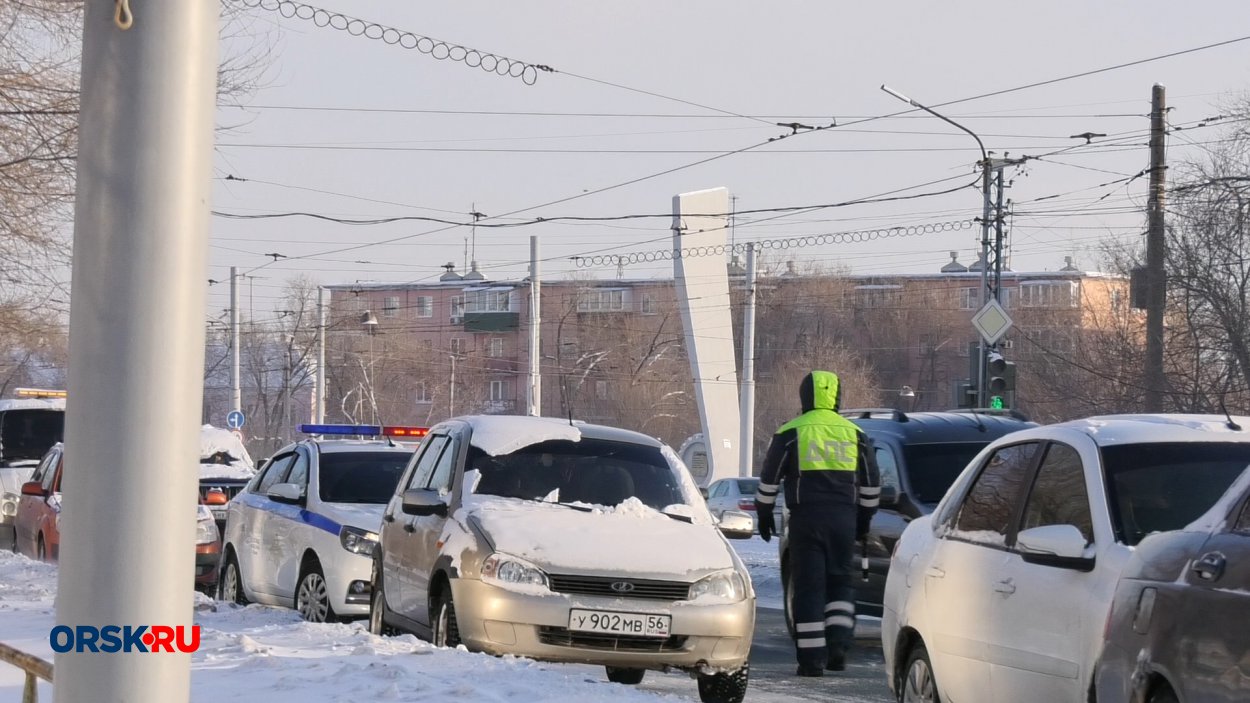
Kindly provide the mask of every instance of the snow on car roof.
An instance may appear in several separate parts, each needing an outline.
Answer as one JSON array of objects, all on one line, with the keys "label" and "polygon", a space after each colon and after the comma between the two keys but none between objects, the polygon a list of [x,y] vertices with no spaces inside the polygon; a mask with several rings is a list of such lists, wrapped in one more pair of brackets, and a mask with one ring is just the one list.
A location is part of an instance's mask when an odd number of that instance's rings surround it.
[{"label": "snow on car roof", "polygon": [[200,439],[200,479],[250,479],[254,474],[254,463],[241,440],[231,431],[208,424],[201,426]]},{"label": "snow on car roof", "polygon": [[1222,415],[1148,414],[1127,414],[1090,417],[1049,426],[1055,428],[1069,428],[1088,434],[1100,446],[1124,444],[1163,442],[1250,442],[1250,417],[1234,416],[1233,420],[1244,429],[1234,430],[1228,427],[1228,419]]},{"label": "snow on car roof", "polygon": [[563,418],[499,415],[478,415],[456,418],[471,427],[470,444],[493,456],[507,454],[528,446],[546,441],[559,440],[578,442],[583,436],[599,439],[631,442],[659,447],[661,442],[644,434],[622,429],[584,423]]},{"label": "snow on car roof", "polygon": [[391,444],[384,440],[335,439],[333,440],[316,440],[315,444],[322,453],[330,453],[359,451],[364,450],[386,452],[413,452],[416,448],[418,443],[408,443],[398,442]]},{"label": "snow on car roof", "polygon": [[16,399],[0,399],[0,411],[33,409],[52,410],[59,410],[64,411],[66,406],[66,400],[63,398],[20,398]]}]

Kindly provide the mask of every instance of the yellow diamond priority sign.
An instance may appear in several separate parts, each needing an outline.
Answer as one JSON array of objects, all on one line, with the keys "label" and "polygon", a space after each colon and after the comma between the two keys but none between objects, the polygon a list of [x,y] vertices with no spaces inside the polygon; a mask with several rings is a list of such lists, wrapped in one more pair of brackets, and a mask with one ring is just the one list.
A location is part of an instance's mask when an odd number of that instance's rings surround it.
[{"label": "yellow diamond priority sign", "polygon": [[972,325],[982,337],[986,343],[992,345],[997,343],[1013,325],[1013,321],[999,302],[995,300],[991,300],[972,317]]}]

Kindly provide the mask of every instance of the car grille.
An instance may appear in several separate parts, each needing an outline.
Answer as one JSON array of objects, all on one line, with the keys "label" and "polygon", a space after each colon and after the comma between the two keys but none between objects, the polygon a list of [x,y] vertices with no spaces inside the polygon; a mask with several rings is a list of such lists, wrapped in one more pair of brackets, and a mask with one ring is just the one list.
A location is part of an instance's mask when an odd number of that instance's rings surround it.
[{"label": "car grille", "polygon": [[653,638],[581,632],[574,632],[562,627],[548,627],[544,626],[539,628],[539,641],[546,645],[623,652],[664,652],[681,651],[686,647],[688,636],[671,636],[667,638]]},{"label": "car grille", "polygon": [[[643,599],[673,601],[688,599],[690,584],[681,582],[605,577],[560,575],[550,574],[549,581],[551,590],[565,594],[636,598]],[[631,588],[625,588],[616,584],[628,584]]]},{"label": "car grille", "polygon": [[246,482],[235,483],[215,482],[202,482],[199,487],[199,495],[201,502],[205,499],[208,492],[212,490],[218,490],[224,493],[228,499],[232,499],[236,495],[246,486]]}]

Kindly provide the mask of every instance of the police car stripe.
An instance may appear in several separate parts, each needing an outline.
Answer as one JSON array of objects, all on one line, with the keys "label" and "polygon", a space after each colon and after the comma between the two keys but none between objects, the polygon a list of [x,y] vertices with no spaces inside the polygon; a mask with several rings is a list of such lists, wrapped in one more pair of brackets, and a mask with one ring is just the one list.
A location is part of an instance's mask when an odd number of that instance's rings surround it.
[{"label": "police car stripe", "polygon": [[235,499],[251,508],[264,511],[288,519],[307,524],[335,535],[340,533],[342,525],[329,517],[303,509],[298,506],[278,503],[266,497],[251,493],[241,495]]}]

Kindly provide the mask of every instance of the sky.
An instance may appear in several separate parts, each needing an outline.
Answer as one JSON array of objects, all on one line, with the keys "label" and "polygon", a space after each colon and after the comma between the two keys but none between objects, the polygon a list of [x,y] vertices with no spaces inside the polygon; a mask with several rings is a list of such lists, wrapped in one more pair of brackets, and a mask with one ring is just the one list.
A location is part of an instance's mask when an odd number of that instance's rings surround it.
[{"label": "sky", "polygon": [[[981,200],[976,172],[979,151],[970,136],[880,91],[883,83],[974,130],[996,158],[1035,157],[1010,170],[1009,264],[1017,271],[1057,270],[1069,255],[1085,270],[1098,270],[1105,242],[1139,242],[1143,226],[1146,184],[1148,116],[1152,83],[1165,85],[1174,132],[1167,143],[1171,163],[1200,157],[1236,115],[1203,127],[1203,119],[1225,114],[1250,84],[1250,40],[1020,90],[1023,86],[1245,37],[1245,0],[1218,0],[1181,6],[1158,1],[997,3],[979,1],[852,3],[639,0],[421,3],[374,0],[315,0],[313,6],[550,69],[533,71],[527,82],[257,7],[244,12],[250,40],[268,44],[271,53],[263,87],[237,105],[219,106],[209,278],[225,282],[233,265],[246,274],[240,294],[256,319],[279,306],[287,280],[303,274],[320,284],[435,281],[450,261],[462,272],[469,257],[493,280],[525,278],[531,234],[541,238],[544,278],[618,276],[612,262],[577,261],[576,256],[645,254],[670,248],[671,198],[680,193],[725,186],[733,197],[735,243],[912,226],[911,235],[765,252],[764,265],[774,271],[791,259],[863,273],[935,272],[956,250],[963,265],[975,261]],[[672,262],[628,263],[625,277],[672,277]],[[427,217],[452,223],[412,220],[352,225],[304,216],[236,218],[303,213],[350,220]],[[228,306],[228,283],[209,285],[210,318]],[[908,199],[783,212],[750,211],[844,203],[882,196]],[[538,219],[656,215],[594,222]],[[1073,134],[1104,133],[1087,146]],[[829,129],[793,132],[790,122]]]}]

